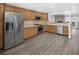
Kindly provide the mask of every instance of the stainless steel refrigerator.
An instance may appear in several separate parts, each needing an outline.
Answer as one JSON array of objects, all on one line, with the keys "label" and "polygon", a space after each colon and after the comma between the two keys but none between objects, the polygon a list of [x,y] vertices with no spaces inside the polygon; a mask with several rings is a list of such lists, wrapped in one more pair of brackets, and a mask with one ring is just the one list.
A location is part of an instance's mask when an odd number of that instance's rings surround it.
[{"label": "stainless steel refrigerator", "polygon": [[24,42],[23,31],[24,24],[23,15],[21,13],[9,12],[5,12],[5,16],[4,25],[4,49],[8,49],[20,44]]}]

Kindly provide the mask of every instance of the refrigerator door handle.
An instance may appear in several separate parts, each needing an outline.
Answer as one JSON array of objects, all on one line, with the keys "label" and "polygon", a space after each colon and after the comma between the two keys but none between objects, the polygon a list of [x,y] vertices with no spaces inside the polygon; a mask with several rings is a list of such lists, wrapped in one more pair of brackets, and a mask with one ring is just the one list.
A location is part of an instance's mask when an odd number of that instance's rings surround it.
[{"label": "refrigerator door handle", "polygon": [[12,21],[12,31],[14,29],[14,25]]},{"label": "refrigerator door handle", "polygon": [[18,26],[16,16],[15,17],[15,28],[16,30]]},{"label": "refrigerator door handle", "polygon": [[8,22],[6,22],[6,32],[9,31],[10,25],[10,23]]}]

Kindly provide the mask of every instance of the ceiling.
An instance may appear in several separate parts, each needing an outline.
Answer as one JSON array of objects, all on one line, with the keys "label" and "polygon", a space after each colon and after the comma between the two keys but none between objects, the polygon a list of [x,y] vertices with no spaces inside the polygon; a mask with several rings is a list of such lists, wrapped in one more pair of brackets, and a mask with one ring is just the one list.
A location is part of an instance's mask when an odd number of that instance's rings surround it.
[{"label": "ceiling", "polygon": [[71,12],[73,14],[79,14],[78,8],[79,10],[79,4],[77,3],[9,3],[7,4],[11,5],[24,8],[33,10],[41,12],[49,13],[58,14],[63,14]]}]

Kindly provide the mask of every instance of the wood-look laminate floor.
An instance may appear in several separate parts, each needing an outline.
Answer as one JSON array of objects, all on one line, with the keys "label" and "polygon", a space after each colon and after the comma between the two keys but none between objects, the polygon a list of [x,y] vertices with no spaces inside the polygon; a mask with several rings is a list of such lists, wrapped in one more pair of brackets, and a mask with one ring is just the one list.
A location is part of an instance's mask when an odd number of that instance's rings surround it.
[{"label": "wood-look laminate floor", "polygon": [[73,29],[72,32],[72,37],[73,38],[69,39],[66,37],[59,35],[51,33],[43,33],[39,35],[29,39],[24,42],[25,43],[14,48],[8,50],[2,53],[2,54],[7,55],[79,55],[79,29]]}]

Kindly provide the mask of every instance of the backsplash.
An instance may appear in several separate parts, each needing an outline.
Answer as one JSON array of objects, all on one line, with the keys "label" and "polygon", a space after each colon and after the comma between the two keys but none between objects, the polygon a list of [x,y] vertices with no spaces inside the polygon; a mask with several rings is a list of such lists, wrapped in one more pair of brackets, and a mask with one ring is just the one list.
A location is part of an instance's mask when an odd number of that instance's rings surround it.
[{"label": "backsplash", "polygon": [[39,24],[46,24],[50,22],[48,21],[24,21],[24,26],[28,25],[26,26],[30,25]]}]

